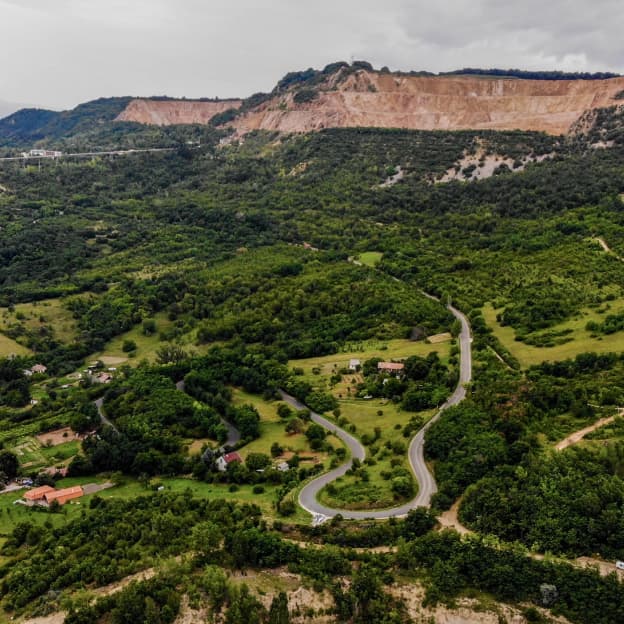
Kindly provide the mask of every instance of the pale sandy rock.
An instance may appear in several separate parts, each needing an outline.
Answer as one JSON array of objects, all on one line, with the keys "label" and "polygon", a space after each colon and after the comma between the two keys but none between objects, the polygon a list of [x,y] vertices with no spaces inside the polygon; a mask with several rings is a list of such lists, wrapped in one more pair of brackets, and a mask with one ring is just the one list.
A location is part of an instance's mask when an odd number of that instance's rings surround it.
[{"label": "pale sandy rock", "polygon": [[130,102],[124,111],[117,117],[115,121],[127,121],[153,125],[165,126],[177,124],[207,124],[215,115],[232,108],[239,108],[242,100],[200,101],[179,100],[175,101],[163,101],[144,99],[135,99]]}]

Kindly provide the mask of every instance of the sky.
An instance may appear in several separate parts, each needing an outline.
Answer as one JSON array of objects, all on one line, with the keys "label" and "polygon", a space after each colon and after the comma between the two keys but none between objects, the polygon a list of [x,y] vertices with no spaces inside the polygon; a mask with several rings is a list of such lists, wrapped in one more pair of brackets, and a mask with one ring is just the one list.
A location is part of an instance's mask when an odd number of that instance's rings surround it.
[{"label": "sky", "polygon": [[0,100],[60,109],[102,96],[125,95],[161,95],[195,97],[237,97],[270,90],[285,73],[311,67],[320,68],[333,61],[367,60],[377,67],[387,66],[391,69],[441,71],[467,67],[624,72],[621,34],[624,30],[624,13],[620,0],[524,0],[511,3],[498,0],[383,0],[129,0],[0,0]]}]

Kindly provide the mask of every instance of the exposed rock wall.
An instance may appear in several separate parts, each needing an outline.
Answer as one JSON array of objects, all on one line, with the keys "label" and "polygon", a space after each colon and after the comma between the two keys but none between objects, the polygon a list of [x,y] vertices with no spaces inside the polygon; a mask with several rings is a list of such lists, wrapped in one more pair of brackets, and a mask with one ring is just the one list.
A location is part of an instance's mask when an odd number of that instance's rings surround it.
[{"label": "exposed rock wall", "polygon": [[217,114],[232,108],[240,108],[242,100],[203,101],[173,100],[164,101],[145,99],[136,99],[131,101],[123,112],[117,117],[116,121],[128,121],[161,126],[180,124],[206,124]]},{"label": "exposed rock wall", "polygon": [[502,130],[535,130],[557,135],[566,133],[587,110],[615,105],[614,95],[624,89],[624,78],[605,80],[571,80],[555,81],[453,76],[435,77],[411,77],[362,71],[350,76],[333,91],[321,91],[314,101],[297,105],[290,94],[272,100],[238,118],[233,124],[241,134],[253,129],[305,132],[328,127],[372,126],[430,130],[489,129]]},{"label": "exposed rock wall", "polygon": [[[624,90],[624,77],[604,80],[532,80],[469,76],[443,76],[429,77],[409,76],[360,70],[341,79],[340,72],[329,77],[322,85],[314,87],[319,93],[312,101],[297,103],[294,98],[296,88],[274,97],[237,117],[232,124],[240,135],[255,129],[289,132],[306,132],[331,127],[374,127],[434,130],[484,129],[503,130],[535,130],[557,135],[568,133],[588,111],[618,104],[615,95]],[[216,114],[232,107],[240,108],[241,100],[213,102],[133,100],[117,119],[162,125],[178,123],[206,123]]]}]

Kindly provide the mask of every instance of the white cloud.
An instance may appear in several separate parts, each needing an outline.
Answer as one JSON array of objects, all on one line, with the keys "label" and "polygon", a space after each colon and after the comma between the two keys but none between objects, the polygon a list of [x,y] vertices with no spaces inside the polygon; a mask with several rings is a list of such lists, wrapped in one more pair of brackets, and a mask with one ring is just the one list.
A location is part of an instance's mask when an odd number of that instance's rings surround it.
[{"label": "white cloud", "polygon": [[113,0],[0,0],[0,99],[37,102],[43,105],[69,106],[102,95],[159,94],[198,96],[223,96],[246,95],[259,90],[269,90],[285,72],[354,57],[398,69],[426,69],[438,71],[470,66],[584,71],[621,70],[620,42],[624,19],[618,0],[594,0],[591,4],[577,0],[527,0],[513,4],[492,0],[451,0],[436,4],[422,0],[315,0]]}]

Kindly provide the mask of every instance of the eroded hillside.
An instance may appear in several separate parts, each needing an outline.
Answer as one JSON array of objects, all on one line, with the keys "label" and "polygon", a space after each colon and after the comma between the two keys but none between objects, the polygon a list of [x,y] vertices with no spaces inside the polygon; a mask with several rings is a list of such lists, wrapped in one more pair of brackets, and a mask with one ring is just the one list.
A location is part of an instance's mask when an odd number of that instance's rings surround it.
[{"label": "eroded hillside", "polygon": [[332,127],[374,126],[429,130],[491,129],[502,130],[520,129],[542,131],[552,134],[565,134],[586,110],[609,107],[616,102],[614,96],[624,88],[624,78],[592,81],[584,80],[540,80],[502,79],[486,77],[442,76],[429,77],[399,76],[361,70],[351,75],[332,90],[318,89],[318,95],[311,101],[297,104],[293,92],[275,98],[236,119],[235,126],[241,132],[258,129],[300,132]]},{"label": "eroded hillside", "polygon": [[241,106],[242,100],[201,101],[177,100],[133,99],[116,119],[116,121],[128,121],[161,126],[180,124],[206,124],[216,115],[232,108],[237,109]]},{"label": "eroded hillside", "polygon": [[[240,135],[257,129],[287,132],[306,132],[332,127],[372,127],[432,130],[489,129],[500,130],[535,130],[555,135],[566,134],[587,111],[612,106],[618,103],[616,96],[624,90],[624,77],[599,80],[536,80],[463,75],[425,76],[398,74],[360,69],[352,72],[341,68],[334,73],[324,75],[322,80],[294,83],[285,88],[277,88],[257,106],[244,105],[244,110],[231,123]],[[206,123],[216,114],[231,108],[240,108],[241,101],[206,102],[133,100],[117,119],[162,125],[181,123]]]}]

